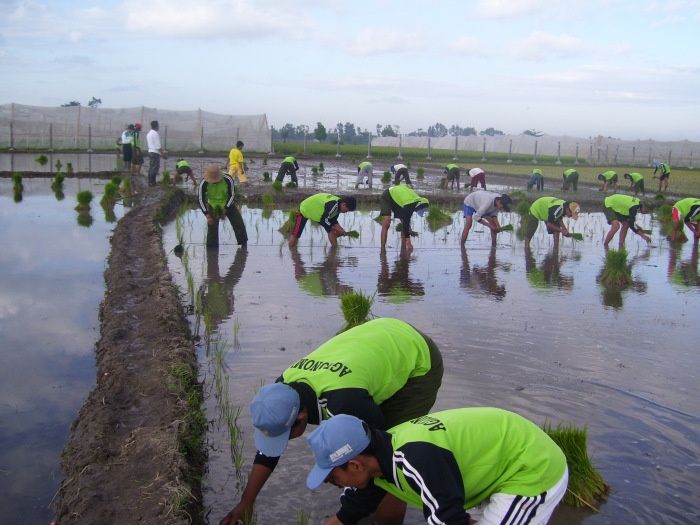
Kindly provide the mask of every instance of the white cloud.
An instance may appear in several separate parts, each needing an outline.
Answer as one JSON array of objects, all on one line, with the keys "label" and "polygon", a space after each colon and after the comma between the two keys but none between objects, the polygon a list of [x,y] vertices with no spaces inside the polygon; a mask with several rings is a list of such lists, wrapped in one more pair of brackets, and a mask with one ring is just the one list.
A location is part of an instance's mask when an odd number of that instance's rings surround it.
[{"label": "white cloud", "polygon": [[586,48],[586,44],[578,38],[565,34],[556,35],[539,31],[532,33],[525,39],[512,45],[511,48],[517,57],[528,60],[543,60],[549,58],[559,58],[577,55],[583,52]]},{"label": "white cloud", "polygon": [[552,3],[552,0],[477,0],[475,8],[475,13],[480,16],[491,18],[504,18],[517,17],[531,14],[535,12],[540,11]]},{"label": "white cloud", "polygon": [[460,54],[464,54],[483,53],[483,46],[480,40],[474,37],[464,36],[451,41],[448,46],[451,51]]},{"label": "white cloud", "polygon": [[403,53],[417,49],[419,47],[422,40],[418,35],[407,34],[405,30],[388,30],[384,28],[366,28],[359,32],[349,47],[349,51],[353,54],[366,56],[371,55],[397,53]]}]

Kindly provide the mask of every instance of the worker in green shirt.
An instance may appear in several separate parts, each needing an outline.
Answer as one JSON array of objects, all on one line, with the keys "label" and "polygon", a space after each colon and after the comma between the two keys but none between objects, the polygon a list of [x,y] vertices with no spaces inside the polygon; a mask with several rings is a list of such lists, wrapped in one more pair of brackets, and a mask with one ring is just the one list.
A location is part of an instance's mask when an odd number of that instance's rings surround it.
[{"label": "worker in green shirt", "polygon": [[447,182],[450,186],[450,189],[454,189],[455,181],[456,183],[458,192],[460,188],[460,182],[459,184],[461,174],[459,166],[453,163],[447,164],[444,169],[444,174],[446,177]]},{"label": "worker in green shirt", "polygon": [[386,431],[380,430],[352,415],[340,415],[324,422],[307,438],[316,462],[307,477],[307,488],[314,490],[326,482],[343,488],[340,511],[325,521],[323,525],[340,525],[354,523],[371,514],[387,492],[423,511],[426,522],[432,524],[468,525],[472,523],[545,525],[568,488],[568,469],[564,453],[550,437],[534,423],[515,413],[492,407],[473,407],[440,411],[412,419]]},{"label": "worker in green shirt", "polygon": [[579,174],[576,169],[570,168],[563,171],[563,180],[562,191],[568,191],[570,187],[576,192],[578,184]]},{"label": "worker in green shirt", "polygon": [[605,198],[604,203],[604,213],[608,223],[611,227],[604,240],[604,247],[607,249],[611,240],[618,231],[620,231],[619,242],[619,250],[624,249],[628,228],[648,242],[652,239],[639,227],[635,223],[636,216],[638,212],[645,213],[649,213],[649,206],[636,197],[622,194],[613,194]]},{"label": "worker in green shirt", "polygon": [[[195,187],[197,184],[196,180],[190,165],[185,159],[179,158],[176,162],[176,175],[181,176],[185,175],[185,181],[190,180]],[[175,176],[173,179],[173,183],[177,182]]]},{"label": "worker in green shirt", "polygon": [[603,183],[599,191],[607,192],[610,187],[611,187],[613,191],[616,191],[617,189],[618,176],[616,172],[611,170],[609,170],[597,175],[597,178]]},{"label": "worker in green shirt", "polygon": [[671,240],[676,241],[680,239],[684,224],[693,232],[694,242],[697,245],[700,238],[700,199],[696,198],[685,198],[676,202],[673,207],[672,212],[673,228],[671,234]]},{"label": "worker in green shirt", "polygon": [[276,178],[276,182],[283,182],[285,176],[290,175],[294,187],[298,187],[298,181],[296,173],[299,169],[299,166],[297,160],[294,156],[286,156],[283,160],[278,171]]},{"label": "worker in green shirt", "polygon": [[305,199],[301,202],[299,212],[296,217],[294,225],[288,241],[289,248],[295,248],[308,220],[311,220],[321,225],[328,234],[328,238],[333,248],[337,247],[337,238],[347,234],[338,222],[339,214],[356,210],[356,197],[348,196],[339,197],[326,193],[318,193]]},{"label": "worker in green shirt", "polygon": [[528,221],[525,227],[525,242],[529,243],[538,227],[539,221],[544,221],[548,233],[553,235],[554,248],[558,247],[560,234],[566,237],[571,236],[563,221],[564,216],[577,220],[580,209],[579,203],[566,201],[555,197],[541,197],[532,203],[529,214],[524,220]]},{"label": "worker in green shirt", "polygon": [[644,178],[642,174],[637,172],[633,172],[629,173],[625,173],[622,177],[630,181],[630,189],[634,191],[635,196],[641,191],[642,195],[645,195]]},{"label": "worker in green shirt", "polygon": [[531,191],[534,186],[539,191],[543,191],[544,187],[544,176],[542,170],[539,168],[533,168],[531,176],[527,184],[527,191]]},{"label": "worker in green shirt", "polygon": [[[289,441],[302,435],[309,424],[318,425],[324,420],[343,414],[349,414],[361,418],[377,428],[386,429],[408,420],[427,414],[435,402],[443,373],[442,357],[437,345],[427,336],[406,322],[391,318],[378,318],[346,331],[332,338],[286,369],[276,383],[262,387],[249,406],[255,428],[254,440],[258,451],[240,502],[222,521],[221,525],[233,525],[246,515],[250,516],[256,497],[275,468]],[[392,497],[395,507],[390,510],[399,513],[401,519],[406,507]],[[385,508],[392,507],[387,502]]]},{"label": "worker in green shirt", "polygon": [[373,171],[373,167],[370,161],[363,161],[358,165],[357,170],[357,175],[355,187],[357,189],[360,184],[365,184],[365,182],[370,190],[372,187]]},{"label": "worker in green shirt", "polygon": [[219,221],[224,218],[228,218],[234,232],[238,245],[245,249],[247,245],[248,236],[242,216],[234,201],[235,195],[235,189],[233,179],[227,175],[223,175],[219,165],[210,164],[206,169],[198,190],[198,203],[207,220],[207,231],[206,244],[207,248],[219,246]]},{"label": "worker in green shirt", "polygon": [[668,182],[669,184],[671,170],[669,165],[655,160],[654,165],[653,178],[656,179],[657,172],[660,172],[659,178],[659,183],[658,192],[661,193],[663,186],[663,191],[668,191]]},{"label": "worker in green shirt", "polygon": [[385,249],[392,214],[401,221],[402,228],[401,233],[402,244],[409,252],[413,250],[411,239],[412,236],[419,235],[411,230],[411,218],[414,212],[422,216],[428,208],[429,202],[427,198],[422,198],[411,188],[405,185],[397,185],[389,188],[383,192],[380,201],[380,216],[382,217],[381,244],[381,250]]}]

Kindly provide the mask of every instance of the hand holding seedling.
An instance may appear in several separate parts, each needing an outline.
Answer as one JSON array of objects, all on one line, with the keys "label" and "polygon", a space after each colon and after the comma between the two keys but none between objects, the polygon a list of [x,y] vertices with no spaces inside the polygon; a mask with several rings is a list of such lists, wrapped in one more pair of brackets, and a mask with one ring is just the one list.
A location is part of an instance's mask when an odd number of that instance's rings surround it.
[{"label": "hand holding seedling", "polygon": [[206,215],[207,222],[209,225],[213,225],[214,223],[214,219],[211,213],[210,213]]}]

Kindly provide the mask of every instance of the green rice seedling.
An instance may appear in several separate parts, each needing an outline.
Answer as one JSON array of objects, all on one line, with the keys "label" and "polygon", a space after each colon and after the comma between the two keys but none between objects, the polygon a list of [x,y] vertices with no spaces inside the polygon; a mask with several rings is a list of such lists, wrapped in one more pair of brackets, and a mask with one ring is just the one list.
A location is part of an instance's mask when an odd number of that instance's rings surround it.
[{"label": "green rice seedling", "polygon": [[45,166],[48,162],[48,158],[46,155],[42,154],[35,158],[35,162],[39,164],[41,166]]},{"label": "green rice seedling", "polygon": [[296,525],[309,525],[310,516],[304,511],[302,511],[304,510],[298,511],[297,516]]},{"label": "green rice seedling", "polygon": [[341,310],[347,325],[340,331],[344,331],[359,325],[367,321],[370,314],[371,308],[374,301],[374,295],[367,295],[362,292],[348,292],[340,295],[341,303]]},{"label": "green rice seedling", "polygon": [[63,191],[62,187],[53,187],[53,185],[52,184],[52,189],[54,193],[55,197],[57,201],[61,201],[65,199],[65,194]]},{"label": "green rice seedling", "polygon": [[105,217],[105,222],[108,223],[112,223],[116,222],[116,215],[113,206],[108,206],[102,205]]},{"label": "green rice seedling", "polygon": [[87,211],[80,211],[77,216],[77,224],[83,227],[90,227],[93,223],[93,218],[88,209]]},{"label": "green rice seedling", "polygon": [[654,197],[655,200],[658,201],[665,201],[666,196],[661,193],[657,193]]},{"label": "green rice seedling", "polygon": [[166,185],[172,183],[171,179],[170,174],[168,170],[163,170],[162,174],[161,183],[161,184]]},{"label": "green rice seedling", "polygon": [[104,207],[108,207],[113,206],[117,198],[118,190],[118,186],[113,182],[108,182],[104,187],[104,193],[100,203]]},{"label": "green rice seedling", "polygon": [[122,181],[122,177],[118,176],[114,176],[111,178],[111,182],[118,188],[120,186]]},{"label": "green rice seedling", "polygon": [[280,227],[278,231],[284,235],[285,237],[289,235],[292,231],[294,227],[299,210],[295,208],[295,209],[290,210],[287,221]]},{"label": "green rice seedling", "polygon": [[583,240],[583,235],[580,233],[570,233],[570,237],[572,240],[581,241]]},{"label": "green rice seedling", "polygon": [[520,190],[515,190],[508,193],[510,197],[514,200],[516,200],[527,199],[528,197],[526,193]]},{"label": "green rice seedling", "polygon": [[439,185],[439,189],[447,189],[447,179],[446,177],[442,177],[440,180]]},{"label": "green rice seedling", "polygon": [[587,430],[568,425],[560,425],[554,428],[546,422],[543,429],[556,444],[561,448],[565,455],[569,471],[569,476],[567,492],[563,502],[576,507],[586,506],[597,511],[597,504],[606,498],[609,491],[609,486],[598,471],[593,466],[587,453]]},{"label": "green rice seedling", "polygon": [[298,184],[292,181],[288,181],[285,186],[288,188],[296,188]]},{"label": "green rice seedling", "polygon": [[93,199],[93,194],[88,190],[82,190],[77,193],[76,197],[78,205],[74,208],[78,211],[87,210],[91,209],[90,208],[90,204]]},{"label": "green rice seedling", "polygon": [[19,203],[22,202],[23,198],[23,194],[22,190],[18,190],[16,187],[13,192],[13,199],[15,203]]},{"label": "green rice seedling", "polygon": [[664,204],[659,206],[657,212],[659,221],[663,223],[668,223],[672,221],[672,213],[673,207],[669,204]]},{"label": "green rice seedling", "polygon": [[515,207],[515,212],[522,217],[530,216],[529,215],[529,213],[531,204],[529,201],[525,200],[520,200]]},{"label": "green rice seedling", "polygon": [[425,173],[425,171],[423,167],[418,167],[416,171],[416,178],[420,180],[424,179]]},{"label": "green rice seedling", "polygon": [[383,222],[384,217],[380,215],[376,217],[373,220],[377,223],[381,225]]},{"label": "green rice seedling", "polygon": [[324,172],[325,170],[324,164],[321,160],[321,162],[319,162],[318,169],[320,172]]},{"label": "green rice seedling", "polygon": [[402,232],[403,230],[403,224],[400,222],[396,225],[395,230],[397,232]]},{"label": "green rice seedling", "polygon": [[381,181],[383,184],[387,184],[391,182],[391,172],[389,171],[384,171],[383,175],[382,176]]},{"label": "green rice seedling", "polygon": [[265,182],[269,182],[271,181],[271,177],[270,172],[266,171],[264,172],[263,173],[263,179]]},{"label": "green rice seedling", "polygon": [[501,227],[501,231],[513,231],[514,229],[513,225],[511,224],[506,224]]},{"label": "green rice seedling", "polygon": [[72,164],[71,162],[67,162],[66,166],[66,170],[68,174],[72,174],[74,173],[74,169]]},{"label": "green rice seedling", "polygon": [[315,166],[313,166],[311,170],[313,176],[317,176],[319,175],[319,171],[317,167]]},{"label": "green rice seedling", "polygon": [[601,275],[600,280],[602,284],[608,287],[619,289],[629,286],[632,282],[632,277],[631,272],[627,264],[627,252],[624,250],[610,250],[606,253],[604,269]]},{"label": "green rice seedling", "polygon": [[13,187],[16,188],[21,188],[20,191],[23,191],[22,177],[22,173],[15,172],[16,173],[13,173],[11,179],[12,177]]},{"label": "green rice seedling", "polygon": [[281,181],[277,181],[277,180],[273,182],[272,185],[273,190],[277,191],[278,192],[282,192],[283,190],[283,186]]},{"label": "green rice seedling", "polygon": [[130,177],[124,177],[122,180],[121,185],[120,192],[125,195],[129,195],[131,192],[131,181]]},{"label": "green rice seedling", "polygon": [[264,207],[272,207],[274,204],[274,198],[272,194],[270,193],[264,193],[262,196],[262,203]]},{"label": "green rice seedling", "polygon": [[57,171],[61,171],[61,170],[63,166],[62,161],[61,163],[60,159],[57,159],[54,165]]},{"label": "green rice seedling", "polygon": [[350,230],[345,232],[346,236],[355,239],[359,238],[360,234],[357,230]]},{"label": "green rice seedling", "polygon": [[62,186],[63,183],[65,178],[65,174],[61,172],[57,172],[52,179],[52,187],[58,187]]},{"label": "green rice seedling", "polygon": [[411,162],[409,161],[406,162],[406,167],[409,169],[411,169]]},{"label": "green rice seedling", "polygon": [[443,210],[436,206],[430,206],[427,213],[426,217],[426,221],[430,230],[430,231],[434,232],[446,226],[449,226],[453,221],[452,216],[444,212]]}]

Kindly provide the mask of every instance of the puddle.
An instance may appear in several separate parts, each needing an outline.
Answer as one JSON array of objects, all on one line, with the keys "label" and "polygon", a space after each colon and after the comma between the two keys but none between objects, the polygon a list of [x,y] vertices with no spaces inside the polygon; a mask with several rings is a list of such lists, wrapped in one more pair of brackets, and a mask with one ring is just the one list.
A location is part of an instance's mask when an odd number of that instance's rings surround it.
[{"label": "puddle", "polygon": [[[64,181],[64,200],[57,200],[50,188],[50,179],[24,179],[23,201],[14,203],[11,180],[3,177],[0,181],[0,226],[2,230],[3,247],[0,253],[0,449],[0,506],[3,510],[4,522],[49,523],[53,515],[49,505],[61,481],[60,454],[69,434],[69,428],[95,381],[94,346],[99,336],[98,306],[104,295],[103,274],[109,249],[109,235],[115,223],[106,223],[104,211],[95,201],[99,201],[104,181],[68,179]],[[94,193],[90,228],[77,224],[76,192],[87,189]],[[123,209],[118,204],[115,208],[115,219],[123,215]]]},{"label": "puddle", "polygon": [[[613,490],[599,514],[561,511],[553,523],[686,523],[698,521],[700,474],[698,463],[698,419],[697,310],[700,306],[696,255],[689,244],[671,252],[648,215],[642,219],[644,227],[655,230],[651,247],[632,234],[627,241],[635,287],[610,295],[596,282],[604,262],[602,240],[607,227],[602,214],[583,214],[572,230],[585,234],[585,243],[563,238],[558,255],[553,253],[551,240],[540,227],[528,252],[513,233],[500,233],[497,250],[490,250],[490,234],[480,226],[470,234],[465,254],[458,248],[463,219],[455,211],[453,224],[432,234],[420,217],[412,220],[420,236],[414,240],[414,253],[403,259],[398,249],[398,233],[391,233],[385,258],[380,256],[377,211],[347,213],[340,218],[344,227],[360,231],[359,240],[341,239],[338,253],[329,252],[325,232],[319,227],[306,227],[296,256],[291,255],[278,229],[287,217],[282,210],[266,211],[245,207],[241,210],[249,232],[248,254],[238,252],[230,225],[224,225],[216,265],[209,261],[202,243],[207,228],[201,211],[187,212],[181,222],[187,255],[181,259],[169,252],[170,269],[187,305],[195,309],[194,291],[220,288],[225,305],[211,322],[212,336],[224,344],[219,370],[201,343],[202,376],[209,394],[209,467],[204,482],[206,513],[213,524],[235,505],[255,453],[248,404],[261,384],[272,382],[287,366],[333,336],[344,325],[338,295],[348,289],[375,295],[373,314],[404,319],[430,335],[442,350],[446,373],[435,409],[474,405],[489,405],[514,410],[539,423],[570,423],[588,428],[589,452]],[[258,523],[291,523],[302,510],[316,523],[337,509],[337,489],[324,486],[314,495],[305,488],[304,479],[313,461],[304,439],[293,441],[256,503]],[[239,408],[243,465],[238,477],[234,469],[227,428],[217,422],[214,375],[226,373],[229,402]],[[177,245],[175,223],[163,229],[166,251]],[[410,509],[406,524],[424,523],[421,512]],[[515,214],[504,214],[501,223],[518,223]],[[204,334],[204,321],[191,316],[190,321]]]}]

